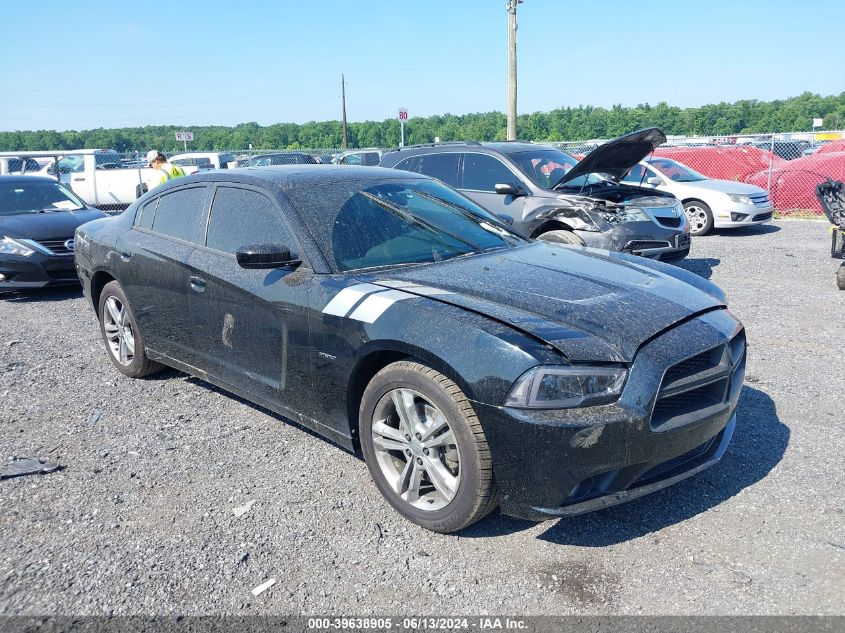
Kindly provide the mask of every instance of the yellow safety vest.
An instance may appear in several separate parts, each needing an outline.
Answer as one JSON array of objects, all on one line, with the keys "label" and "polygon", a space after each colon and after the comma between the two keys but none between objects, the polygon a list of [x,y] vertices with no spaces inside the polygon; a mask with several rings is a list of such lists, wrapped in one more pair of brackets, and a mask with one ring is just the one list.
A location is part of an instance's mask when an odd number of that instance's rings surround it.
[{"label": "yellow safety vest", "polygon": [[159,183],[160,185],[170,180],[186,175],[183,169],[176,165],[171,165],[170,163],[166,163],[158,170],[163,174]]}]

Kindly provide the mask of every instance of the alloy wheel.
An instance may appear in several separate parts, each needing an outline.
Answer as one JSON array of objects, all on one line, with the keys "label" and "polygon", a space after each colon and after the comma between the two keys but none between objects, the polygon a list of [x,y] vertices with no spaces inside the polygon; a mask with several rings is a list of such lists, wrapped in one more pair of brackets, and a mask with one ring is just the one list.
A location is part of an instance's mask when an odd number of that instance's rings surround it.
[{"label": "alloy wheel", "polygon": [[460,456],[455,436],[446,418],[441,411],[424,396],[414,390],[402,388],[389,391],[379,401],[374,410],[372,429],[372,442],[379,467],[388,485],[405,501],[419,510],[428,511],[440,510],[450,503],[457,492],[460,481]]},{"label": "alloy wheel", "polygon": [[115,359],[122,365],[127,366],[131,364],[134,358],[135,350],[135,338],[127,309],[117,297],[111,295],[105,302],[103,314],[103,323],[107,341],[110,351]]}]

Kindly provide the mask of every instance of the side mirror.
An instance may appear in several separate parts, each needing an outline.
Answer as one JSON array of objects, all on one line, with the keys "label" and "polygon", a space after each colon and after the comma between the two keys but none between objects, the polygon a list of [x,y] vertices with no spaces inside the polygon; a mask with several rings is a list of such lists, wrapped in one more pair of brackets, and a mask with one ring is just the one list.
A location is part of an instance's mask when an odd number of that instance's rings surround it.
[{"label": "side mirror", "polygon": [[646,183],[654,186],[658,186],[662,184],[662,180],[658,177],[653,176],[646,179]]},{"label": "side mirror", "polygon": [[512,226],[514,221],[514,219],[511,215],[503,213],[497,213],[496,215],[501,221],[510,226]]},{"label": "side mirror", "polygon": [[250,245],[244,246],[238,249],[236,253],[236,258],[240,267],[247,269],[271,269],[294,266],[301,263],[300,259],[293,258],[288,247],[282,244],[276,243],[263,243],[265,244]]},{"label": "side mirror", "polygon": [[502,195],[508,195],[517,196],[524,195],[525,192],[516,186],[512,184],[508,183],[497,183],[494,187],[495,193]]}]

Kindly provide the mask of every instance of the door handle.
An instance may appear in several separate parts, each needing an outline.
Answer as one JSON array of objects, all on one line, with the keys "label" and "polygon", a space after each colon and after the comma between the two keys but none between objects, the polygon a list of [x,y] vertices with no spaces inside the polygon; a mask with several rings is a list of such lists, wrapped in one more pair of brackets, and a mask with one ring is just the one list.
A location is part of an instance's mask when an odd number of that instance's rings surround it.
[{"label": "door handle", "polygon": [[190,282],[191,289],[197,292],[204,292],[206,285],[206,281],[200,277],[194,276],[190,276],[189,280]]},{"label": "door handle", "polygon": [[86,178],[82,177],[75,177],[74,176],[73,181],[78,182],[84,182]]}]

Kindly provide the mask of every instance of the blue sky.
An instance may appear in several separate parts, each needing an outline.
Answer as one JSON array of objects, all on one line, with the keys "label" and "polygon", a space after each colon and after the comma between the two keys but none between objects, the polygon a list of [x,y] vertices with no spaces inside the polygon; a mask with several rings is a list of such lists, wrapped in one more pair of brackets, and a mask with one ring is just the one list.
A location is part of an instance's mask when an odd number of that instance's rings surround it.
[{"label": "blue sky", "polygon": [[[158,124],[191,125],[320,121],[340,118],[340,74],[346,73],[349,120],[385,120],[403,105],[413,116],[505,110],[507,94],[507,18],[504,0],[319,0],[237,1],[204,0],[139,2],[41,0],[3,4],[0,32],[4,53],[0,68],[0,129],[80,129]],[[845,51],[840,42],[845,16],[845,1],[821,0],[811,3],[779,0],[631,1],[526,0],[519,8],[519,113],[544,111],[563,106],[656,103],[662,101],[684,107],[722,101],[785,98],[808,90],[826,95],[845,92]]]}]

